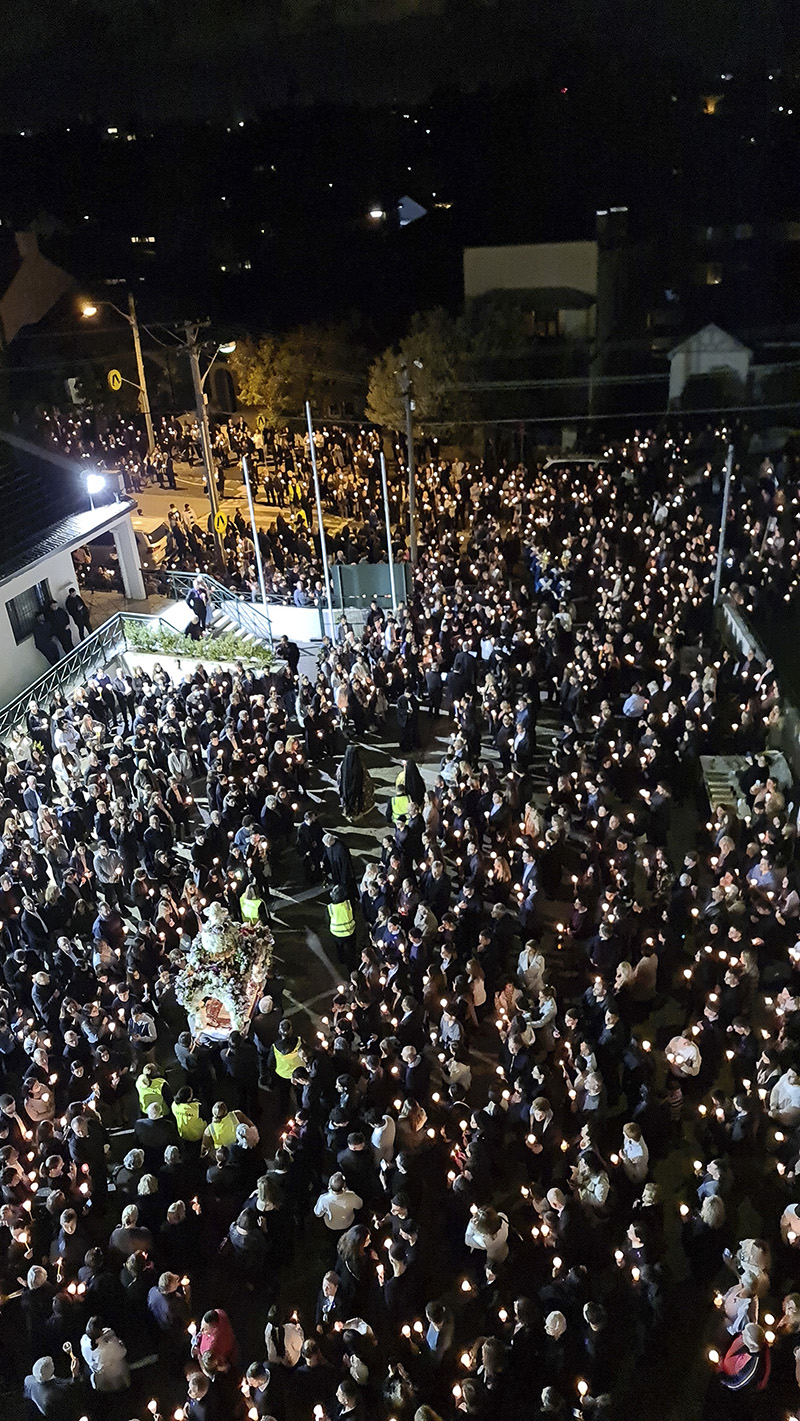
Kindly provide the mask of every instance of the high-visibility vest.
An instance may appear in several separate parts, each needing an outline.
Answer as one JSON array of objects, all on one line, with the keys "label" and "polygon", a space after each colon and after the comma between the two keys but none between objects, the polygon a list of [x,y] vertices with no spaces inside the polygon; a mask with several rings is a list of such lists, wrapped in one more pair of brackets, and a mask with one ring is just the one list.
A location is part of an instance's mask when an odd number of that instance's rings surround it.
[{"label": "high-visibility vest", "polygon": [[258,922],[260,919],[260,911],[262,900],[249,898],[244,893],[240,898],[240,905],[243,918],[245,922]]},{"label": "high-visibility vest", "polygon": [[200,1107],[198,1101],[190,1101],[181,1103],[173,1102],[172,1111],[175,1118],[179,1134],[182,1139],[193,1141],[201,1139],[206,1129],[206,1122],[200,1117]]},{"label": "high-visibility vest", "polygon": [[208,1129],[215,1148],[230,1146],[235,1143],[238,1123],[236,1116],[230,1112],[219,1121],[210,1122]]},{"label": "high-visibility vest", "polygon": [[392,819],[396,823],[400,816],[408,813],[410,802],[408,796],[403,793],[398,793],[392,797],[391,806]]},{"label": "high-visibility vest", "polygon": [[289,1052],[282,1052],[276,1043],[274,1047],[275,1067],[276,1075],[283,1079],[290,1079],[296,1070],[303,1066],[304,1062],[301,1054],[299,1041]]},{"label": "high-visibility vest", "polygon": [[152,1103],[159,1103],[165,1110],[166,1108],[162,1093],[163,1087],[167,1084],[163,1078],[153,1078],[149,1080],[141,1076],[135,1082],[142,1114],[146,1114],[148,1106]]},{"label": "high-visibility vest", "polygon": [[355,929],[355,921],[350,901],[328,904],[328,910],[330,922],[330,930],[333,936],[346,937],[351,936]]}]

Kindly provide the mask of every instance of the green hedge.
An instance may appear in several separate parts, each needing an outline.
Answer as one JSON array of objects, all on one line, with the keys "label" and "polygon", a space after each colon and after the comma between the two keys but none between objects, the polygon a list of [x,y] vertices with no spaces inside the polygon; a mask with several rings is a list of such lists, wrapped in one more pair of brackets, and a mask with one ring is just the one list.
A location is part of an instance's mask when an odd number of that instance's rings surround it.
[{"label": "green hedge", "polygon": [[226,661],[235,662],[240,660],[245,664],[267,669],[272,668],[274,657],[270,649],[257,642],[245,642],[238,634],[230,633],[195,641],[161,621],[147,624],[141,622],[124,619],[125,640],[129,650],[152,654],[161,654],[176,657],[190,657],[211,663]]}]

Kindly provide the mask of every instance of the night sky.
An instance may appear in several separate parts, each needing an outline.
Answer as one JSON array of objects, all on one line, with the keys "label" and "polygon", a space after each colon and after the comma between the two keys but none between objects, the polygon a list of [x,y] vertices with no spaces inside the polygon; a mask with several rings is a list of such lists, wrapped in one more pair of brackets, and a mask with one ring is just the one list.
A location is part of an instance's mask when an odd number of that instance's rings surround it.
[{"label": "night sky", "polygon": [[446,85],[467,89],[504,84],[560,65],[565,72],[581,62],[676,65],[712,76],[716,70],[791,61],[800,24],[795,0],[474,0],[255,0],[72,0],[31,0],[14,8],[13,25],[5,26],[0,64],[0,127],[37,127],[84,118],[110,122],[148,119],[247,117],[272,105],[319,100],[380,104],[419,101]]}]

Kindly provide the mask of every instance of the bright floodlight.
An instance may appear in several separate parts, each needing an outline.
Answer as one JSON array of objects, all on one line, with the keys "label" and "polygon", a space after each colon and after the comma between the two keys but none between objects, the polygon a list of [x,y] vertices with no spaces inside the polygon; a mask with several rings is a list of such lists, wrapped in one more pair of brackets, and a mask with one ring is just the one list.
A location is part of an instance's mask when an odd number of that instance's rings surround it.
[{"label": "bright floodlight", "polygon": [[84,318],[91,318],[97,314],[97,306],[89,301],[83,304],[81,313]]},{"label": "bright floodlight", "polygon": [[378,206],[374,206],[369,210],[369,214],[370,219],[377,222],[383,220],[386,215],[384,209]]},{"label": "bright floodlight", "polygon": [[229,341],[221,344],[219,347],[219,352],[225,355],[228,355],[232,353],[236,350],[236,341]]},{"label": "bright floodlight", "polygon": [[89,473],[86,478],[86,486],[89,494],[94,494],[99,492],[106,486],[106,480],[103,475],[96,473]]}]

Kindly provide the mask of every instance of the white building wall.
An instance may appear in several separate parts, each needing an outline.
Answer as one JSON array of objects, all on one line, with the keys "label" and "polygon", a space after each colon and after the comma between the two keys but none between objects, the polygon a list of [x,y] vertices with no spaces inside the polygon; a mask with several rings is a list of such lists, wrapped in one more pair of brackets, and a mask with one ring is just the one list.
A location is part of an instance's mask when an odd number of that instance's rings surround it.
[{"label": "white building wall", "polygon": [[568,287],[596,297],[598,287],[598,244],[593,241],[568,242],[465,248],[463,254],[465,297],[470,300],[490,290],[507,289],[530,290],[538,288]]},{"label": "white building wall", "polygon": [[[51,557],[37,562],[24,572],[0,586],[0,704],[4,704],[23,691],[25,687],[48,670],[48,661],[35,647],[32,634],[18,646],[15,640],[7,608],[8,601],[44,580],[48,580],[51,596],[62,606],[70,587],[77,584],[72,558],[69,552],[61,552]],[[77,645],[78,637],[76,629],[71,625],[73,632],[73,641]]]}]

